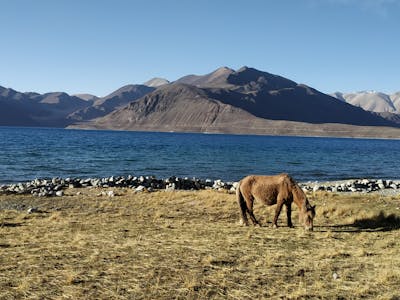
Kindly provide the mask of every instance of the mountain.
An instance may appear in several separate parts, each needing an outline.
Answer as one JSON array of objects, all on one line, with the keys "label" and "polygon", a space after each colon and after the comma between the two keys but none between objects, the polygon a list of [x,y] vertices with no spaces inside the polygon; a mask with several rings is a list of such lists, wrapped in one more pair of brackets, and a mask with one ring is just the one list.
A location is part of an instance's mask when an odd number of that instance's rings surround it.
[{"label": "mountain", "polygon": [[181,83],[195,86],[200,87],[231,87],[231,85],[227,82],[227,78],[235,71],[227,67],[221,67],[213,72],[205,75],[188,75],[179,79],[174,83]]},{"label": "mountain", "polygon": [[375,114],[392,122],[398,124],[400,127],[400,114],[391,113],[385,112],[377,112]]},{"label": "mountain", "polygon": [[[366,137],[369,133],[378,134],[382,129],[377,130],[372,127],[359,127],[363,126],[396,126],[396,124],[379,116],[322,93],[312,88],[279,76],[257,70],[252,68],[244,67],[236,71],[223,67],[205,75],[191,75],[181,78],[170,84],[162,86],[152,92],[122,108],[118,109],[107,115],[87,123],[78,124],[73,127],[82,128],[100,128],[128,130],[178,131],[269,134],[310,135],[332,135],[339,136],[343,133],[347,136],[357,136],[356,131]],[[393,129],[394,135],[400,136],[400,129]]]},{"label": "mountain", "polygon": [[345,93],[337,92],[331,95],[352,105],[360,107],[366,110],[380,113],[382,112],[389,113],[393,113],[400,114],[400,92],[390,95],[384,93],[372,91],[361,91],[363,92],[349,93]]},{"label": "mountain", "polygon": [[31,103],[27,94],[21,93],[9,88],[5,88],[0,86],[0,125],[5,126],[36,126],[40,125],[30,116]]},{"label": "mountain", "polygon": [[149,87],[153,87],[156,88],[170,83],[169,81],[163,78],[156,77],[149,80],[142,84]]},{"label": "mountain", "polygon": [[258,117],[275,120],[286,120],[311,123],[340,123],[358,125],[391,126],[391,122],[386,121],[363,110],[333,98],[305,85],[296,83],[285,78],[251,68],[244,67],[233,73],[227,77],[227,82],[232,86],[228,89],[224,88],[210,89],[210,96],[223,102],[243,109]]},{"label": "mountain", "polygon": [[128,104],[128,103],[137,99],[154,90],[156,88],[143,85],[127,85],[122,87],[110,94],[102,98],[98,98],[93,102],[91,106],[88,106],[76,111],[75,111],[68,115],[68,119],[72,123],[78,121],[84,121],[99,117],[104,116],[109,113],[116,109]]},{"label": "mountain", "polygon": [[64,127],[71,123],[66,120],[67,115],[77,110],[89,105],[87,102],[75,96],[71,96],[65,93],[58,92],[42,94],[34,93],[22,93],[9,88],[0,87],[0,126],[43,126]]},{"label": "mountain", "polygon": [[161,128],[165,131],[196,131],[203,132],[210,125],[221,122],[231,122],[233,116],[238,120],[246,120],[250,114],[242,110],[219,102],[209,98],[205,91],[194,86],[177,83],[171,85],[163,86],[139,100],[131,103],[123,108],[115,111],[104,117],[89,123],[94,125],[98,128],[125,129],[137,129],[158,130]]},{"label": "mountain", "polygon": [[306,85],[297,83],[289,79],[252,68],[246,67],[234,70],[225,66],[205,75],[191,75],[185,76],[171,83],[164,79],[154,78],[142,85],[133,84],[124,86],[103,98],[87,94],[70,95],[60,92],[42,94],[31,92],[22,93],[9,88],[0,87],[0,125],[21,126],[44,126],[78,128],[133,130],[206,132],[256,134],[369,137],[400,138],[400,115],[395,113],[400,105],[400,93],[386,96],[378,94],[379,102],[375,101],[375,108],[380,105],[389,108],[380,112],[370,112],[346,102],[358,97],[350,97],[346,94],[336,93],[333,97],[322,93]]},{"label": "mountain", "polygon": [[106,115],[112,111],[133,101],[154,90],[155,88],[142,85],[127,85],[117,90],[105,97],[100,98],[93,95],[87,94],[70,95],[62,92],[55,92],[42,94],[30,92],[26,93],[19,92],[9,88],[0,87],[0,126],[33,126],[56,127],[65,127],[78,121],[83,121]]},{"label": "mountain", "polygon": [[313,123],[340,123],[356,125],[360,125],[389,126],[393,124],[361,109],[342,102],[305,85],[300,84],[280,76],[257,70],[253,68],[243,67],[236,71],[225,67],[203,76],[190,75],[177,80],[176,83],[183,83],[195,85],[207,92],[208,97],[244,110],[259,118],[274,120],[283,120]]},{"label": "mountain", "polygon": [[64,127],[70,124],[66,118],[70,113],[88,106],[89,104],[88,102],[79,98],[75,96],[71,96],[65,93],[61,92],[56,92],[54,93],[48,93],[34,97],[32,98],[38,102],[36,102],[34,119],[44,126],[60,127]]},{"label": "mountain", "polygon": [[91,94],[75,94],[72,96],[75,96],[83,100],[88,101],[92,101],[92,102],[100,98],[96,96]]},{"label": "mountain", "polygon": [[395,93],[390,95],[384,93],[372,91],[361,91],[363,92],[349,93],[345,93],[337,92],[331,95],[338,99],[358,107],[364,108],[362,109],[373,112],[377,115],[384,118],[389,121],[400,125],[400,92]]}]

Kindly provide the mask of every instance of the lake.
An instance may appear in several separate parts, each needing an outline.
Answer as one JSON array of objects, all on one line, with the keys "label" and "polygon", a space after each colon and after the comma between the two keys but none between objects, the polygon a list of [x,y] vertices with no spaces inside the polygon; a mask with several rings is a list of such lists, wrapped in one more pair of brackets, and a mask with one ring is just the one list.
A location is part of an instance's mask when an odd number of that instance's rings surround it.
[{"label": "lake", "polygon": [[177,133],[134,132],[124,131],[92,131],[43,128],[0,127],[0,184],[27,181],[35,178],[68,177],[102,177],[130,175],[137,176],[153,175],[160,179],[172,176],[220,179],[227,181],[235,181],[249,174],[275,174],[283,172],[290,173],[297,181],[318,181],[363,178],[400,179],[399,169],[400,155],[400,140],[329,138],[294,137]]}]

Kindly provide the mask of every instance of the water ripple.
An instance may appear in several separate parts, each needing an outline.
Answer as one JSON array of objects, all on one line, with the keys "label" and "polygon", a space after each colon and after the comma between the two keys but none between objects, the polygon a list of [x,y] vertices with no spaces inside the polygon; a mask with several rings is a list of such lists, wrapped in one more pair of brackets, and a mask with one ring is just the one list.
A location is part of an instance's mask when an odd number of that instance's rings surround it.
[{"label": "water ripple", "polygon": [[400,140],[390,140],[320,138],[286,137],[168,133],[159,133],[67,130],[61,129],[0,127],[0,183],[6,183],[30,180],[36,177],[100,177],[124,175],[152,175],[162,178],[173,176],[234,180],[238,180],[248,174],[272,174],[287,172],[300,181],[319,181],[354,178],[376,178],[399,179],[400,176],[396,162],[400,161]]}]

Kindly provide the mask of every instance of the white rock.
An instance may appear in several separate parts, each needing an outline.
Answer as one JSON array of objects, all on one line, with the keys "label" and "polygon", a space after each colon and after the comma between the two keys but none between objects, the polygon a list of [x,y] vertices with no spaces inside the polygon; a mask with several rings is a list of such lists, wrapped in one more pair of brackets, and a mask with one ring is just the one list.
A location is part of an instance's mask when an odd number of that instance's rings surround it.
[{"label": "white rock", "polygon": [[366,185],[370,184],[370,181],[367,179],[362,179],[360,183],[364,185]]},{"label": "white rock", "polygon": [[135,187],[135,192],[142,192],[146,190],[145,186],[141,185],[139,185],[136,189]]},{"label": "white rock", "polygon": [[176,187],[175,183],[171,183],[166,186],[166,191],[173,191],[177,188]]},{"label": "white rock", "polygon": [[30,207],[27,211],[28,214],[30,214],[38,212],[38,208],[34,207]]}]

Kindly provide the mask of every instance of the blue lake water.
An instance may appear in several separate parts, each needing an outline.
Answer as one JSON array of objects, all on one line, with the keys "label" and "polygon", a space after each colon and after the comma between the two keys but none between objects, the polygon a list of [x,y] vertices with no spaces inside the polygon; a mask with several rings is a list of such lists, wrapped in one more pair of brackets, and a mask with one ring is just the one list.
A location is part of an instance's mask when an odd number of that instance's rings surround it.
[{"label": "blue lake water", "polygon": [[91,131],[39,128],[0,127],[0,184],[25,181],[36,178],[65,177],[101,177],[126,175],[141,176],[153,175],[159,178],[164,178],[172,176],[217,179],[235,181],[249,174],[275,174],[283,172],[289,173],[298,181],[317,181],[362,178],[400,179],[400,140],[350,139],[334,138],[286,137],[265,136],[174,133],[130,132],[122,131]]}]

